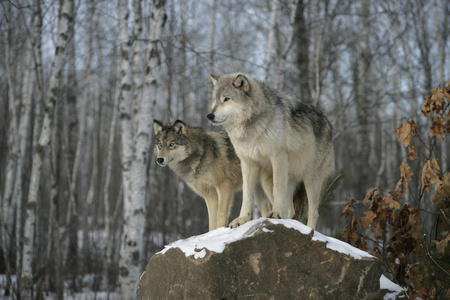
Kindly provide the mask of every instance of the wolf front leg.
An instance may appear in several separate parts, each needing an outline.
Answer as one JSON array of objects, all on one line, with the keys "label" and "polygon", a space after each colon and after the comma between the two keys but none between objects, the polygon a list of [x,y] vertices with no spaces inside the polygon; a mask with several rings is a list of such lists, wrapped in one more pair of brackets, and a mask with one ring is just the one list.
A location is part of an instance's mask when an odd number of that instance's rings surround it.
[{"label": "wolf front leg", "polygon": [[217,218],[218,202],[217,195],[215,190],[209,190],[208,193],[204,194],[203,196],[205,200],[208,212],[209,222],[209,231],[213,230],[217,228]]},{"label": "wolf front leg", "polygon": [[235,219],[230,223],[229,227],[235,228],[247,222],[251,219],[251,215],[253,208],[253,196],[255,189],[256,184],[259,171],[259,166],[247,160],[241,159],[241,163],[243,184],[243,197],[241,209],[239,217]]},{"label": "wolf front leg", "polygon": [[217,220],[216,228],[222,227],[227,225],[228,218],[230,211],[234,193],[233,186],[232,182],[228,181],[224,181],[216,189],[218,197],[218,205],[216,221]]},{"label": "wolf front leg", "polygon": [[273,171],[273,207],[271,215],[272,219],[273,218],[291,219],[294,215],[293,198],[293,194],[295,187],[292,180],[290,180],[289,175],[289,164],[288,155],[285,151],[281,151],[271,158],[271,162]]}]

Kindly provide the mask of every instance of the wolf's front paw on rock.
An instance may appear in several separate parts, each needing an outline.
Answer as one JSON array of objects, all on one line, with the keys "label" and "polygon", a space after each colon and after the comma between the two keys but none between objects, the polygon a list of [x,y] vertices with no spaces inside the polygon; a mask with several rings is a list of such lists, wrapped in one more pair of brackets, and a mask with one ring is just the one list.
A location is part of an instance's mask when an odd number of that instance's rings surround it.
[{"label": "wolf's front paw on rock", "polygon": [[276,219],[281,219],[281,214],[277,212],[273,211],[269,213],[269,218]]},{"label": "wolf's front paw on rock", "polygon": [[249,221],[250,221],[250,217],[239,217],[237,218],[230,223],[229,226],[231,228],[235,228],[239,227],[239,226],[244,224]]}]

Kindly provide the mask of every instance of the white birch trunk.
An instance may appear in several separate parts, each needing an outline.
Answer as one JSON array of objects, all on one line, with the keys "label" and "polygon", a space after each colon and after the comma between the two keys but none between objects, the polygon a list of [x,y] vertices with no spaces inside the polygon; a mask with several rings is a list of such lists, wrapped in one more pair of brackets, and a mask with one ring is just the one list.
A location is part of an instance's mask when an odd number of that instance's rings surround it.
[{"label": "white birch trunk", "polygon": [[133,132],[137,131],[138,125],[138,118],[135,117],[135,114],[139,112],[141,106],[143,81],[142,54],[141,36],[143,27],[142,22],[142,11],[141,4],[142,0],[133,0],[134,24],[133,28],[132,41],[132,61],[131,65],[132,71],[132,110],[133,128]]},{"label": "white birch trunk", "polygon": [[[28,138],[31,126],[32,98],[32,94],[35,81],[36,68],[34,59],[38,59],[40,52],[39,47],[40,49],[40,33],[42,25],[42,17],[41,15],[40,0],[35,0],[35,11],[33,15],[30,38],[27,41],[28,49],[26,59],[25,68],[23,76],[22,97],[22,104],[19,128],[19,149],[17,153],[17,164],[16,175],[13,194],[13,198],[17,204],[16,215],[16,246],[20,254],[22,247],[21,243],[22,239],[22,182],[23,166],[26,155],[26,151],[28,144]],[[21,255],[17,255],[16,264],[20,271],[21,259]]]},{"label": "white birch trunk", "polygon": [[[77,212],[76,185],[78,172],[84,160],[83,157],[85,153],[84,148],[86,131],[87,99],[89,96],[90,76],[89,70],[85,75],[89,78],[84,82],[88,83],[83,90],[82,96],[78,97],[74,94],[67,99],[68,119],[69,124],[67,140],[63,145],[63,150],[65,157],[65,166],[69,187],[68,205],[65,220],[66,218],[65,227],[62,236],[62,265],[64,269],[67,265],[67,260],[71,246],[77,245],[78,237],[77,232],[80,221]],[[92,57],[88,54],[88,58],[85,62],[85,71],[90,69]],[[74,39],[75,34],[74,27],[70,26],[69,29],[71,36],[70,43],[75,43]],[[75,55],[75,49],[71,49],[74,45],[70,44],[69,51],[74,52],[69,55]],[[77,112],[77,100],[81,101],[79,114]],[[82,198],[84,190],[81,188],[77,198]],[[73,4],[70,8],[72,13],[76,13]],[[75,73],[68,75],[75,80],[76,77]],[[72,63],[73,58],[69,57],[69,62]],[[70,65],[69,70],[75,72]],[[78,132],[74,129],[78,125]],[[89,51],[93,48],[88,46]],[[92,20],[92,16],[88,19]]]},{"label": "white birch trunk", "polygon": [[136,269],[137,265],[132,263],[132,255],[136,253],[137,244],[134,242],[138,237],[136,228],[131,228],[130,220],[132,212],[131,193],[131,168],[133,151],[131,103],[131,88],[130,65],[130,39],[127,26],[129,14],[127,0],[119,0],[118,8],[119,12],[120,42],[120,88],[120,109],[121,141],[122,152],[121,155],[122,168],[123,196],[124,201],[123,218],[124,220],[120,251],[119,270],[119,283],[121,287],[121,295],[123,299],[133,299],[137,280],[135,275],[140,271]]},{"label": "white birch trunk", "polygon": [[68,36],[68,25],[71,21],[70,10],[70,2],[74,0],[61,0],[61,11],[59,16],[58,29],[58,39],[53,62],[51,70],[49,86],[49,95],[45,102],[45,107],[43,124],[40,133],[38,145],[34,146],[32,158],[33,160],[32,166],[26,216],[24,228],[24,243],[22,261],[21,284],[22,282],[22,299],[31,299],[33,295],[33,275],[31,263],[33,256],[33,252],[35,216],[41,171],[41,167],[46,148],[48,147],[52,128],[53,113],[58,94],[58,85],[63,63],[63,58]]},{"label": "white birch trunk", "polygon": [[142,244],[145,219],[145,201],[147,176],[146,172],[150,148],[150,141],[152,126],[151,120],[153,104],[156,100],[158,82],[155,72],[159,62],[159,53],[157,48],[165,18],[165,1],[157,0],[153,2],[149,34],[149,41],[146,52],[148,62],[145,69],[144,89],[140,109],[135,114],[137,129],[133,136],[130,125],[130,92],[126,88],[129,84],[129,79],[127,75],[129,70],[129,53],[128,32],[126,28],[127,14],[126,1],[120,0],[119,5],[121,36],[122,54],[121,58],[123,65],[121,91],[122,89],[121,114],[122,136],[122,165],[124,200],[124,220],[119,263],[121,292],[123,299],[134,299],[136,295],[136,290],[141,271],[139,262],[142,254]]}]

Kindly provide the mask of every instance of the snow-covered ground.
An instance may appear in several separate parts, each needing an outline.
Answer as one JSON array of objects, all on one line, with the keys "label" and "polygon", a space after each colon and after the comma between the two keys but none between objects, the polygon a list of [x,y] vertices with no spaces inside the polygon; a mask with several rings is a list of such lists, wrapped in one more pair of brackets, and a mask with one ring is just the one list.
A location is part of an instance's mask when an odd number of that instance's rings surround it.
[{"label": "snow-covered ground", "polygon": [[[108,299],[107,292],[101,291],[95,292],[85,287],[82,292],[76,293],[71,293],[67,288],[64,294],[64,299],[71,300],[93,300],[91,299],[104,300],[109,299],[110,300],[120,300],[122,299],[117,292],[111,292]],[[6,274],[0,274],[0,299],[6,300],[15,299],[11,297],[4,297],[5,288],[6,282]],[[48,295],[44,294],[45,299],[50,300],[57,299],[56,295],[49,293]],[[14,274],[11,279],[14,285],[16,282],[16,277]],[[93,280],[93,276],[87,276],[86,281]]]}]

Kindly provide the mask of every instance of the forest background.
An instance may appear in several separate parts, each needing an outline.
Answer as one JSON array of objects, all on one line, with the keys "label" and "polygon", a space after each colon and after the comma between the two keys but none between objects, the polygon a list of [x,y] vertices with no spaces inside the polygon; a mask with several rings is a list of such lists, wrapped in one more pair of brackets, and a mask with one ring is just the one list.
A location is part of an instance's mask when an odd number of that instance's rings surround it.
[{"label": "forest background", "polygon": [[[412,172],[403,201],[418,208],[431,239],[438,239],[437,216],[429,193],[418,201],[414,196],[422,192],[421,170],[432,154],[439,162],[442,177],[448,174],[450,141],[427,135],[433,120],[422,115],[420,107],[432,90],[450,77],[447,59],[450,47],[450,2],[443,0],[385,1],[351,0],[196,0],[129,0],[107,1],[81,0],[33,0],[2,1],[0,5],[0,223],[0,274],[6,274],[0,291],[26,299],[50,291],[59,297],[88,288],[93,291],[118,291],[130,299],[138,279],[150,257],[167,243],[206,232],[208,225],[206,206],[170,169],[156,166],[152,148],[153,118],[170,123],[179,118],[189,125],[212,129],[206,118],[211,102],[212,83],[208,76],[241,71],[321,108],[332,124],[337,169],[341,180],[333,191],[333,197],[319,218],[318,231],[332,236],[342,233],[346,224],[341,212],[352,197],[355,210],[363,210],[363,200],[374,187],[392,188],[402,175],[399,166],[408,158],[409,150],[396,141],[395,129],[411,118],[424,131],[418,131],[417,159],[408,163]],[[241,197],[237,194],[232,217],[238,214]]]}]

